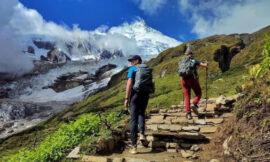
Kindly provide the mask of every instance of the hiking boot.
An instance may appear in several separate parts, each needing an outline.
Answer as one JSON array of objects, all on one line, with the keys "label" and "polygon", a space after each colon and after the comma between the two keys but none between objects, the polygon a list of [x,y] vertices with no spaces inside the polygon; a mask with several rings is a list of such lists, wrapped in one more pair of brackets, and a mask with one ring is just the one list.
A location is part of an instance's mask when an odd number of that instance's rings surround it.
[{"label": "hiking boot", "polygon": [[135,146],[131,146],[130,150],[128,151],[132,154],[137,154],[137,147]]},{"label": "hiking boot", "polygon": [[196,115],[200,114],[199,113],[198,111],[198,107],[197,103],[192,103],[191,106],[191,108]]},{"label": "hiking boot", "polygon": [[186,116],[187,119],[190,120],[192,119],[191,113],[187,113]]},{"label": "hiking boot", "polygon": [[139,138],[140,141],[145,141],[146,139],[144,134],[142,133],[140,133]]}]

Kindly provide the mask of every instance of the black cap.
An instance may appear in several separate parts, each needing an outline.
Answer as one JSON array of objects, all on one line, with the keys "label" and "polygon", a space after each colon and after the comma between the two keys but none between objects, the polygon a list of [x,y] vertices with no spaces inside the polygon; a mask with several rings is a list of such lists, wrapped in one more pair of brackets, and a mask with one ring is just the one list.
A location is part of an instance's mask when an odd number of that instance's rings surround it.
[{"label": "black cap", "polygon": [[140,56],[138,55],[131,55],[128,59],[129,63],[130,62],[134,60],[139,60],[141,63],[142,60]]}]

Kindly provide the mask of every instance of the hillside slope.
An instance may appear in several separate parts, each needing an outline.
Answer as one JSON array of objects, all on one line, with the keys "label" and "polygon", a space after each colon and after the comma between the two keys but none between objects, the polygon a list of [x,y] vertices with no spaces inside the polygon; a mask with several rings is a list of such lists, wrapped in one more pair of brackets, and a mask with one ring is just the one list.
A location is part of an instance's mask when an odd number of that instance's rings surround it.
[{"label": "hillside slope", "polygon": [[[156,93],[152,95],[149,103],[148,110],[154,107],[162,107],[164,106],[178,103],[182,101],[182,94],[179,77],[177,73],[178,66],[177,64],[179,60],[183,55],[186,48],[187,44],[191,44],[194,53],[194,57],[200,60],[206,60],[209,62],[208,87],[208,92],[210,97],[215,97],[221,94],[226,95],[234,94],[241,91],[241,85],[245,82],[245,78],[248,73],[248,67],[253,64],[257,63],[262,59],[261,52],[265,43],[264,34],[270,34],[270,27],[268,27],[250,35],[246,34],[241,35],[237,34],[229,35],[216,35],[204,39],[196,40],[184,43],[177,47],[168,49],[159,54],[157,58],[153,59],[147,63],[154,69],[154,75],[156,86]],[[31,148],[38,145],[40,143],[49,135],[56,131],[64,123],[69,123],[72,121],[76,121],[82,114],[95,113],[100,112],[104,114],[122,110],[124,101],[126,73],[127,68],[114,76],[109,84],[109,89],[92,96],[85,100],[67,109],[66,109],[47,121],[16,135],[0,141],[0,157],[17,153],[22,148]],[[199,69],[200,81],[203,91],[203,96],[204,98],[205,80],[205,73],[204,69]],[[70,150],[67,150],[63,153],[67,153]]]}]

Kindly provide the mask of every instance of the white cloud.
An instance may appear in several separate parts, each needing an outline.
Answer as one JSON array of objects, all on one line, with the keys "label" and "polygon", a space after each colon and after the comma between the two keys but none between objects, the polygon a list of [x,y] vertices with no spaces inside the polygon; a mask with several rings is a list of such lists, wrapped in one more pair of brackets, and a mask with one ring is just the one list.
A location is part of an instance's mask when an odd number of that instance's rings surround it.
[{"label": "white cloud", "polygon": [[16,0],[1,0],[0,5],[0,73],[8,73],[17,76],[19,76],[26,72],[30,72],[33,67],[33,65],[31,61],[28,57],[25,57],[17,41],[16,42],[17,35],[14,34],[9,25],[10,21],[11,20],[14,13],[12,8],[19,2]]},{"label": "white cloud", "polygon": [[204,37],[215,34],[220,34],[243,33],[251,33],[264,27],[270,24],[270,17],[269,19],[270,11],[270,0],[256,0],[258,1],[250,0],[232,0],[228,1],[216,0],[204,0],[200,1],[190,0],[179,0],[179,10],[186,18],[190,18],[188,21],[194,25],[192,31],[194,33],[198,34],[199,37]]},{"label": "white cloud", "polygon": [[168,1],[166,0],[132,0],[139,5],[139,8],[148,14],[151,15],[155,14],[158,10],[159,9]]},{"label": "white cloud", "polygon": [[[41,36],[50,40],[58,41],[57,44],[62,47],[64,41],[71,41],[77,43],[84,41],[90,42],[98,48],[102,49],[106,48],[112,52],[121,49],[124,54],[128,54],[133,53],[137,51],[137,46],[135,41],[123,36],[116,34],[108,33],[108,26],[102,26],[93,31],[81,30],[78,25],[74,25],[72,29],[70,29],[63,25],[59,25],[53,22],[49,22],[44,19],[37,11],[33,9],[29,9],[24,6],[17,0],[1,0],[0,3],[0,66],[0,72],[6,73],[10,73],[16,75],[21,75],[28,72],[33,68],[33,64],[30,58],[23,53],[22,46],[21,38],[32,36]],[[79,50],[74,50],[74,56],[79,57],[83,55]]]}]

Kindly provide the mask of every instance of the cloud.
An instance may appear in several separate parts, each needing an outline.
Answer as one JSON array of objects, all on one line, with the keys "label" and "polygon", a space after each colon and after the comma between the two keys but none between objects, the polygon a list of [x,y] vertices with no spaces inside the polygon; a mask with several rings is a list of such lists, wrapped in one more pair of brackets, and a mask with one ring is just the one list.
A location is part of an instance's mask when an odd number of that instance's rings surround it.
[{"label": "cloud", "polygon": [[[101,50],[106,48],[108,50],[112,52],[121,49],[124,54],[136,53],[137,49],[136,41],[119,34],[109,33],[109,29],[108,26],[101,26],[93,31],[81,30],[78,25],[73,25],[72,29],[64,25],[60,25],[53,22],[47,21],[35,10],[27,8],[17,0],[1,0],[0,3],[0,73],[9,73],[18,76],[30,72],[33,66],[32,60],[27,55],[22,52],[25,44],[21,42],[25,38],[31,38],[31,36],[38,37],[54,41],[61,47],[65,47],[65,41],[70,41],[76,44],[75,46],[84,41],[90,42],[92,45]],[[84,51],[74,49],[71,54],[76,58],[88,53],[83,53]],[[93,54],[99,54],[94,51]]]},{"label": "cloud", "polygon": [[146,13],[150,15],[151,15],[155,14],[158,10],[158,9],[162,8],[162,4],[163,5],[168,1],[166,0],[133,0],[134,2],[138,4],[140,9],[144,11]]},{"label": "cloud", "polygon": [[256,0],[258,1],[250,0],[231,0],[227,1],[217,0],[204,0],[200,1],[192,0],[179,0],[179,10],[182,15],[184,15],[189,23],[193,24],[192,32],[197,34],[200,38],[208,36],[215,34],[220,34],[243,33],[251,33],[256,31],[268,25],[270,25],[270,21],[269,17],[270,13],[270,1],[266,0]]},{"label": "cloud", "polygon": [[16,40],[18,36],[13,32],[9,25],[10,21],[12,18],[14,13],[13,9],[14,7],[18,2],[17,0],[1,0],[0,5],[0,15],[4,15],[5,16],[0,16],[0,73],[7,73],[14,76],[19,76],[23,74],[32,70],[33,66],[33,64],[30,58],[26,57],[22,51],[19,44]]}]

